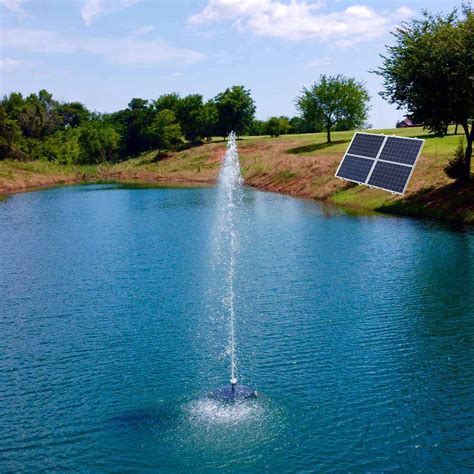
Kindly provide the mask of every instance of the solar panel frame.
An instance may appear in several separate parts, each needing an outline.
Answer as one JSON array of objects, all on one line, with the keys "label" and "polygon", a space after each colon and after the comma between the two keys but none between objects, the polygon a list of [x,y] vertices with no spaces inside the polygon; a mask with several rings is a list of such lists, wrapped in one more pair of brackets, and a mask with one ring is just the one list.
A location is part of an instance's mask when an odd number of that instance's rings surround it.
[{"label": "solar panel frame", "polygon": [[[373,168],[375,161],[373,158],[368,158],[350,154],[346,154],[346,155],[337,172],[336,176],[359,184],[364,184],[367,180],[367,179]],[[365,166],[367,169],[362,171],[363,175],[365,176],[363,180],[356,179],[356,171],[361,171],[361,165]],[[352,172],[352,177],[348,177],[351,175],[344,175],[344,168],[350,168],[352,165],[352,170],[347,170]],[[351,160],[353,163],[349,164]],[[354,168],[360,168],[357,170]]]},{"label": "solar panel frame", "polygon": [[354,136],[349,147],[348,146],[347,154],[355,156],[374,159],[379,155],[380,151],[384,144],[385,140],[385,136],[377,134],[373,134],[361,132],[357,132]]},{"label": "solar panel frame", "polygon": [[[378,156],[379,155],[385,141],[385,139],[382,143],[376,156],[377,157],[372,157],[354,154],[349,152],[355,140],[358,135],[373,135],[375,134],[370,134],[363,132],[356,132],[353,136],[345,153],[336,171],[335,176],[341,179],[357,183],[358,184],[365,184],[372,171]],[[365,182],[361,182],[356,180],[345,177],[337,176],[345,160],[348,155],[371,160],[375,162],[372,165],[372,169],[370,170]],[[376,135],[379,136],[381,135]]]},{"label": "solar panel frame", "polygon": [[[336,171],[335,176],[342,180],[344,180],[366,185],[372,188],[378,188],[392,193],[393,194],[403,195],[405,193],[411,179],[417,163],[421,155],[425,140],[414,137],[400,137],[395,135],[373,134],[362,132],[356,132],[353,136],[345,153]],[[407,178],[403,189],[401,192],[394,190],[371,184],[368,184],[378,162],[402,166],[410,168],[410,172]],[[382,159],[380,157],[389,138],[393,138],[391,137],[403,140],[415,140],[421,142],[415,159],[412,164],[402,163],[399,161],[394,161]],[[374,161],[371,169],[364,183],[353,179],[337,176],[345,160],[348,155],[350,155],[361,158],[369,159]],[[361,134],[366,135],[374,135],[384,137],[384,139],[375,158],[351,153],[349,151],[357,135]]]},{"label": "solar panel frame", "polygon": [[414,138],[409,138],[394,136],[388,136],[383,148],[379,157],[380,160],[390,162],[408,165],[412,167],[416,159],[416,154],[413,160],[406,157],[399,157],[395,156],[397,147],[398,147],[400,153],[400,146],[403,147],[401,151],[405,151],[407,154],[413,151],[412,145],[416,143],[417,148],[418,146],[417,154],[419,150],[423,145],[423,140]]},{"label": "solar panel frame", "polygon": [[[406,166],[401,164],[379,160],[375,165],[371,175],[367,180],[367,185],[398,193],[402,192],[406,185],[411,171],[411,166]],[[380,184],[373,184],[378,183]]]}]

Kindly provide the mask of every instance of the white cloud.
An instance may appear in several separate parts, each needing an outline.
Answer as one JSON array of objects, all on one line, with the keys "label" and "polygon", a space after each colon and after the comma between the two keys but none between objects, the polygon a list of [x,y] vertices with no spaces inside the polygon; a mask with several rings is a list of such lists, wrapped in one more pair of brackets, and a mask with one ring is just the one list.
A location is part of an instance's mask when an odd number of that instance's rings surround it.
[{"label": "white cloud", "polygon": [[11,70],[16,69],[19,67],[29,64],[30,63],[26,61],[21,59],[11,58],[0,58],[0,70]]},{"label": "white cloud", "polygon": [[81,16],[86,24],[89,25],[93,22],[96,17],[100,15],[107,14],[127,8],[137,3],[140,0],[84,0],[80,11]]},{"label": "white cloud", "polygon": [[102,56],[107,62],[117,64],[152,64],[167,61],[181,61],[185,63],[195,63],[205,59],[204,54],[190,49],[178,48],[161,41],[140,39],[133,36],[122,38],[89,37],[85,38],[67,38],[47,30],[23,29],[5,29],[0,31],[0,38],[4,47],[26,52],[37,53],[88,53]]},{"label": "white cloud", "polygon": [[196,26],[205,25],[221,21],[232,21],[234,26],[241,30],[249,30],[260,36],[272,37],[297,41],[311,39],[328,40],[336,40],[336,44],[354,43],[382,36],[394,25],[394,21],[410,16],[413,12],[408,7],[402,7],[392,13],[384,12],[380,13],[365,5],[354,5],[340,11],[324,13],[325,5],[321,2],[310,2],[306,0],[292,0],[288,2],[276,0],[210,0],[206,7],[200,12],[187,19],[189,23]]},{"label": "white cloud", "polygon": [[410,7],[402,6],[395,11],[395,17],[401,19],[406,19],[411,17],[415,15],[415,13],[412,9],[408,8]]},{"label": "white cloud", "polygon": [[210,0],[207,6],[199,13],[190,17],[188,21],[192,24],[206,24],[217,21],[228,20],[233,20],[245,16],[249,16],[268,7],[270,0]]},{"label": "white cloud", "polygon": [[0,0],[0,6],[12,13],[17,15],[20,19],[26,17],[26,13],[24,7],[26,0]]},{"label": "white cloud", "polygon": [[23,13],[23,8],[24,0],[0,0],[0,5],[1,5],[8,10],[17,13]]}]

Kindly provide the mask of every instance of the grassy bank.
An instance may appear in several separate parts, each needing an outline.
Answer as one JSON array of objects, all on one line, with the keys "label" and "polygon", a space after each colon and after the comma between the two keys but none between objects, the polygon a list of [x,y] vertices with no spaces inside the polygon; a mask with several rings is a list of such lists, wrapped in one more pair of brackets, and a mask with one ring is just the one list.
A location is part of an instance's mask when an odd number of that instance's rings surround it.
[{"label": "grassy bank", "polygon": [[[386,192],[344,182],[334,178],[335,170],[354,132],[337,132],[333,134],[333,143],[325,144],[325,134],[286,135],[277,138],[261,137],[247,137],[238,142],[242,169],[246,184],[263,189],[328,201],[345,206],[366,210],[417,216],[425,216],[474,224],[474,187],[460,188],[444,174],[443,168],[458,144],[459,136],[451,135],[441,138],[428,135],[420,127],[411,129],[379,130],[375,132],[424,138],[426,143],[405,197],[394,196]],[[172,183],[212,183],[216,179],[225,147],[223,141],[215,141],[200,146],[158,157],[155,151],[113,166],[75,167],[36,162],[32,163],[0,162],[0,192],[9,192],[41,186],[102,179],[122,181],[135,180],[149,182],[161,181]]]}]

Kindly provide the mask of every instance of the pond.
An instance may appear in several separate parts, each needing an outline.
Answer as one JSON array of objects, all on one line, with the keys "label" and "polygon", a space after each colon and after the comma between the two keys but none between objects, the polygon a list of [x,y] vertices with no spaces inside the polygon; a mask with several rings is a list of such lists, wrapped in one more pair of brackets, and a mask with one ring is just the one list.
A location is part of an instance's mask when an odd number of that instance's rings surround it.
[{"label": "pond", "polygon": [[222,282],[213,262],[212,230],[215,217],[216,189],[145,189],[113,185],[91,185],[60,188],[14,195],[0,204],[0,471],[208,471],[220,468],[229,471],[467,471],[474,470],[473,422],[474,418],[474,232],[427,221],[377,216],[356,216],[310,201],[246,189],[235,275],[236,348],[240,381],[259,390],[257,399],[234,406],[223,406],[209,400],[205,394],[229,380],[226,352],[227,320],[215,303]]}]

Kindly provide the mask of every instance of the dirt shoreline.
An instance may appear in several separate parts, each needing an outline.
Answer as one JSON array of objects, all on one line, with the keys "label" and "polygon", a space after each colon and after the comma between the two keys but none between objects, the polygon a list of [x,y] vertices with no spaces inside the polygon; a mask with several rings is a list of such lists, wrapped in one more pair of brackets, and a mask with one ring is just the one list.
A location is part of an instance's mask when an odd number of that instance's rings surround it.
[{"label": "dirt shoreline", "polygon": [[[444,168],[459,137],[449,135],[444,138],[428,137],[407,192],[401,196],[339,180],[333,176],[354,132],[335,132],[333,143],[327,144],[324,137],[317,134],[309,134],[298,136],[283,136],[276,139],[265,137],[253,137],[239,141],[239,156],[245,184],[257,189],[326,202],[362,214],[380,213],[463,223],[474,224],[474,179],[469,185],[461,186],[446,176]],[[56,186],[99,182],[139,184],[154,186],[207,186],[215,184],[226,146],[221,142],[212,142],[173,152],[159,158],[154,150],[119,163],[78,166],[44,162],[22,162],[6,161],[0,162],[0,195],[5,195]],[[409,130],[402,133],[419,136],[421,131]]]},{"label": "dirt shoreline", "polygon": [[[209,178],[200,178],[189,176],[175,176],[163,174],[132,172],[121,170],[106,172],[102,171],[92,177],[81,173],[71,177],[49,175],[26,182],[13,182],[0,186],[0,198],[13,194],[41,190],[61,186],[101,183],[109,183],[141,185],[158,185],[184,187],[190,186],[195,187],[202,187],[215,185],[217,177]],[[245,184],[253,188],[265,191],[314,200],[348,210],[352,210],[360,214],[381,214],[401,216],[408,216],[414,218],[429,218],[441,221],[448,221],[471,225],[474,223],[454,215],[450,216],[443,212],[437,211],[431,212],[416,206],[405,205],[403,200],[399,200],[388,206],[374,209],[354,202],[346,202],[340,203],[331,198],[331,194],[317,197],[304,186],[288,186],[276,183],[269,177],[265,180],[260,179],[246,179]]]}]

